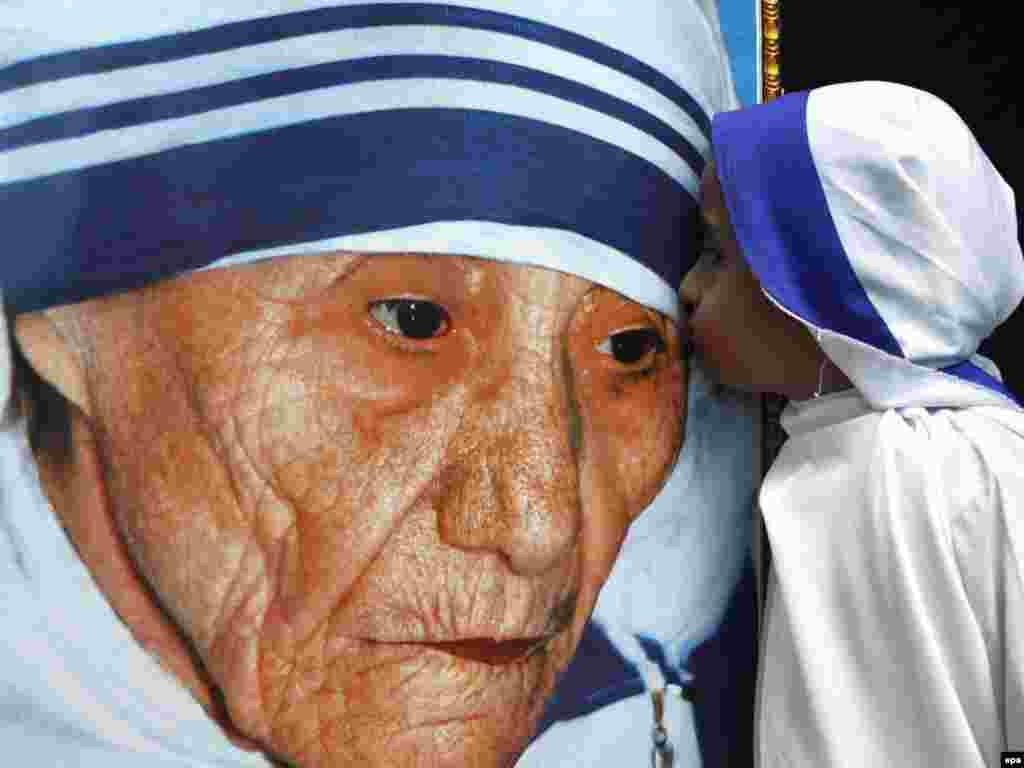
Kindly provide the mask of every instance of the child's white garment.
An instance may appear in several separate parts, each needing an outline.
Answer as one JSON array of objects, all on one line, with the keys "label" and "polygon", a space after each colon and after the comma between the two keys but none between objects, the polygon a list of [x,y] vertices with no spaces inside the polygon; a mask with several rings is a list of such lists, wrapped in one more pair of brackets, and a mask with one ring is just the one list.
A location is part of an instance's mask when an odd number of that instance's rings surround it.
[{"label": "child's white garment", "polygon": [[770,300],[803,323],[856,389],[788,407],[782,423],[791,436],[764,482],[759,498],[773,554],[774,578],[768,595],[758,705],[758,753],[762,767],[939,765],[980,768],[996,765],[1001,750],[1024,746],[1024,413],[990,362],[976,354],[978,346],[1019,305],[1024,294],[1024,271],[1013,195],[958,116],[943,101],[909,87],[874,82],[831,86],[714,118],[713,149],[729,213],[744,254]]},{"label": "child's white garment", "polygon": [[941,765],[976,768],[999,765],[1000,750],[1024,747],[1024,476],[1024,412],[1002,408],[874,410],[853,390],[789,406],[782,421],[790,436],[765,481],[760,499],[773,553],[774,582],[769,593],[758,709],[761,767]]}]

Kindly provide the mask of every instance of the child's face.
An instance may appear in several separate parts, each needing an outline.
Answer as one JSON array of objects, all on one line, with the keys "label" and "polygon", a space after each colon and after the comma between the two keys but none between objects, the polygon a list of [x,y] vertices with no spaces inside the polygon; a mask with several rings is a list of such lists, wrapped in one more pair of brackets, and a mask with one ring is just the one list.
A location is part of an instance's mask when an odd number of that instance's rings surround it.
[{"label": "child's face", "polygon": [[709,242],[696,266],[688,273],[681,287],[681,299],[688,312],[694,350],[706,368],[723,384],[746,391],[777,393],[793,399],[805,399],[815,392],[822,355],[810,332],[801,324],[770,302],[744,258],[730,222],[719,180],[710,163],[701,181],[702,213],[709,232]]}]

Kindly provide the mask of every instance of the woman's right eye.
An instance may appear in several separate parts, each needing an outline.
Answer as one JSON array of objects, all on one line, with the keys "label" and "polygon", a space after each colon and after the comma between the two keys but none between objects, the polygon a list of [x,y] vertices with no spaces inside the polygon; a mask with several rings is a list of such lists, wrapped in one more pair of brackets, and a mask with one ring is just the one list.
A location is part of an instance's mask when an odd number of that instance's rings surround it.
[{"label": "woman's right eye", "polygon": [[636,366],[642,363],[648,366],[652,363],[655,355],[665,350],[665,343],[660,334],[652,328],[642,327],[628,329],[611,334],[596,346],[597,351],[610,356],[623,365]]},{"label": "woman's right eye", "polygon": [[389,332],[414,340],[424,340],[442,336],[450,329],[450,319],[446,310],[439,305],[432,302],[411,298],[396,298],[372,302],[369,307],[369,314]]}]

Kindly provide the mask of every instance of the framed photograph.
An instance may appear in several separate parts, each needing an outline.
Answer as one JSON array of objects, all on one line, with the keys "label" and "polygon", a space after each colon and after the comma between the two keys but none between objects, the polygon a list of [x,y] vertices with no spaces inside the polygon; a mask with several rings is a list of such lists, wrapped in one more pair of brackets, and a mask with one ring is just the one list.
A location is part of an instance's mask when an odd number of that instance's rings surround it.
[{"label": "framed photograph", "polygon": [[[713,115],[780,95],[778,0],[653,0],[641,5],[493,1],[412,3],[335,0],[144,4],[130,8],[119,0],[61,4],[13,0],[0,27],[9,51],[1,54],[0,189],[13,240],[0,280],[9,317],[140,290],[169,292],[130,350],[149,350],[150,324],[195,352],[204,376],[228,385],[252,376],[291,376],[265,404],[282,431],[255,429],[268,446],[264,480],[286,465],[298,484],[337,491],[326,513],[314,491],[281,492],[292,526],[274,524],[274,568],[260,568],[259,595],[286,595],[272,621],[232,621],[225,612],[223,637],[280,664],[219,667],[219,638],[203,659],[198,636],[236,543],[263,528],[205,502],[206,464],[184,462],[159,509],[199,511],[190,532],[234,525],[207,548],[154,523],[128,592],[88,579],[89,565],[107,562],[97,544],[86,558],[48,500],[22,442],[27,423],[8,433],[11,476],[31,505],[17,508],[20,540],[60,555],[54,597],[42,600],[18,552],[10,571],[24,574],[25,633],[7,639],[10,659],[69,640],[38,665],[6,664],[14,686],[53,721],[17,719],[21,752],[46,765],[91,748],[104,768],[133,760],[119,734],[136,732],[147,750],[151,723],[168,723],[159,746],[203,763],[242,764],[231,737],[299,764],[307,754],[364,754],[396,764],[376,738],[426,701],[434,722],[473,721],[479,739],[440,736],[473,767],[484,750],[502,765],[529,737],[539,709],[545,712],[518,768],[718,768],[751,764],[758,643],[758,485],[779,439],[772,402],[722,388],[693,359],[686,367],[685,439],[679,444],[678,359],[660,358],[666,382],[639,440],[600,455],[608,478],[590,472],[582,534],[526,503],[513,510],[524,535],[509,537],[504,498],[532,483],[490,483],[493,468],[544,480],[567,468],[570,479],[542,490],[564,505],[583,466],[577,403],[551,384],[553,406],[517,405],[545,419],[456,418],[436,393],[475,372],[462,356],[431,368],[389,362],[450,327],[442,296],[406,292],[403,270],[427,270],[422,253],[482,258],[494,285],[517,286],[490,262],[566,272],[671,316],[682,266],[697,258],[703,233],[695,211]],[[332,280],[355,330],[384,349],[378,356],[323,332],[295,370],[250,371],[247,358],[221,377],[205,373],[214,346],[249,337],[257,300],[222,314],[234,292],[262,298],[277,276],[267,258],[400,253],[400,268],[369,270],[367,282]],[[509,568],[508,542],[530,544],[558,578],[558,604],[531,637],[512,639],[477,620],[472,601],[455,630],[422,606],[440,605],[456,579],[486,560],[493,572],[538,569],[530,551]],[[358,387],[306,386],[306,378],[339,372],[401,393],[387,396],[449,429],[426,460],[404,427],[390,427],[402,471],[378,472],[366,435],[383,433],[389,413]],[[295,682],[305,647],[290,622],[292,610],[358,643],[326,643],[348,678],[318,687]],[[404,645],[452,661],[395,696],[365,670]],[[547,671],[536,689],[513,682],[486,699],[486,718],[458,709],[487,678],[469,664],[522,662]],[[410,546],[439,512],[401,484],[430,472],[463,520],[438,526],[429,551]],[[568,626],[579,628],[619,540],[622,545],[574,656],[549,700],[542,697],[565,659],[546,645]],[[149,490],[148,464],[167,466],[163,440],[137,438],[135,417],[116,433],[139,455],[132,477]],[[140,351],[138,362],[113,356],[119,374],[150,383],[123,408],[171,396]],[[192,446],[205,437],[198,414],[179,435],[173,408],[138,433]],[[617,358],[611,338],[642,331],[646,351],[678,349],[629,319],[593,348]],[[449,478],[486,478],[495,501],[483,516]],[[124,598],[175,617],[151,640],[152,621],[115,615]],[[485,318],[508,295],[467,277],[464,295],[484,297],[468,317]],[[597,429],[595,443],[635,427],[639,414],[609,385],[622,419]],[[503,364],[538,343],[524,321],[520,338],[495,339]],[[293,271],[295,291],[313,291],[325,258]],[[60,670],[97,706],[84,709],[42,669]],[[521,434],[570,452],[501,451]],[[352,625],[337,629],[319,615],[340,605],[343,581]],[[117,554],[137,531],[110,526],[104,545]],[[409,596],[394,595],[427,561],[432,570]],[[29,377],[35,359],[25,347],[18,379],[0,369],[0,384]],[[363,467],[371,504],[344,483]],[[442,285],[448,272],[422,271],[408,285]],[[483,458],[479,468],[449,473],[443,462]],[[326,413],[339,424],[317,432],[305,415]],[[400,609],[441,630],[408,629]],[[74,726],[66,744],[52,740],[53,723]],[[307,700],[333,707],[307,724]],[[281,700],[249,709],[256,688]],[[294,511],[293,496],[316,497],[313,510]],[[366,448],[358,457],[334,451],[333,442]],[[532,365],[538,375],[567,377],[557,366]],[[480,339],[506,326],[480,320]],[[184,395],[180,413],[207,412]],[[197,650],[172,656],[160,673],[164,648]],[[371,543],[343,529],[381,531]],[[411,513],[397,514],[394,499],[408,496]],[[427,754],[412,737],[404,755]],[[630,368],[621,374],[641,380],[651,371]],[[210,697],[200,705],[181,684]],[[271,629],[258,642],[249,624]],[[470,560],[487,547],[503,555]],[[100,481],[89,499],[108,498]],[[619,471],[637,466],[642,482]],[[95,662],[117,657],[116,671]]]}]

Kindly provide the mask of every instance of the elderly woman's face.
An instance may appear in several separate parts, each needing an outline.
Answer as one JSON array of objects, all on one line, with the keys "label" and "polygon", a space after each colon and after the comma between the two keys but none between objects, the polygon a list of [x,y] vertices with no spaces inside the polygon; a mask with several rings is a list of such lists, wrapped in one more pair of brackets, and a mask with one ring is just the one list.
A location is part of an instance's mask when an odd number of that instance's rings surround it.
[{"label": "elderly woman's face", "polygon": [[114,373],[96,385],[94,418],[118,526],[139,568],[222,690],[234,724],[273,753],[299,766],[508,766],[525,744],[559,673],[572,653],[628,525],[660,489],[681,441],[686,380],[676,330],[666,318],[582,279],[549,270],[457,257],[345,255],[274,260],[246,267],[194,274],[110,303],[113,355],[95,364]]}]

